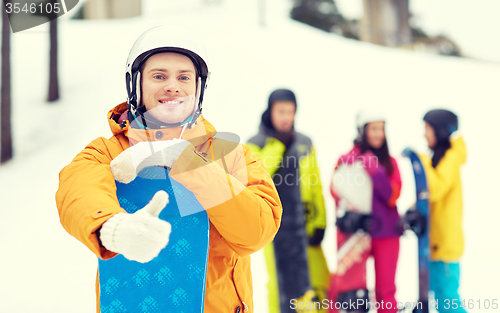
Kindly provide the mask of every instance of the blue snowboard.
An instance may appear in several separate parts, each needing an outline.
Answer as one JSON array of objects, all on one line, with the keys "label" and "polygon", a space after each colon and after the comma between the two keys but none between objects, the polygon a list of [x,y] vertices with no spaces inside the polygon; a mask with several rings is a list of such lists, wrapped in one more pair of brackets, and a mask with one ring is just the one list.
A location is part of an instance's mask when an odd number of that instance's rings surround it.
[{"label": "blue snowboard", "polygon": [[403,156],[407,157],[410,159],[414,173],[416,190],[416,208],[419,214],[423,218],[425,225],[420,229],[418,237],[419,279],[419,302],[423,305],[415,308],[413,312],[422,313],[428,313],[429,311],[429,278],[429,226],[429,215],[428,192],[426,177],[422,164],[416,153],[408,148],[403,151]]},{"label": "blue snowboard", "polygon": [[203,312],[208,258],[209,236],[209,220],[206,212],[197,200],[192,192],[188,190],[182,185],[168,176],[168,170],[161,167],[149,167],[142,170],[134,181],[128,184],[116,182],[118,199],[121,207],[129,213],[133,213],[147,205],[157,191],[164,190],[169,194],[169,202],[158,217],[167,221],[173,226],[168,245],[160,253],[157,257],[147,263],[141,263],[127,260],[121,254],[109,260],[99,260],[100,309],[102,313],[149,313],[162,312],[193,313]]}]

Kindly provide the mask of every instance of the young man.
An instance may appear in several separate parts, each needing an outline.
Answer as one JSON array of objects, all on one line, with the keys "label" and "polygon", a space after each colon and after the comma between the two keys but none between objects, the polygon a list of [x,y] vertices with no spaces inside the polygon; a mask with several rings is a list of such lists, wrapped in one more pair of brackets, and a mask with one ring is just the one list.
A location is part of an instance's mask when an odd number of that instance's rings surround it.
[{"label": "young man", "polygon": [[270,313],[300,312],[300,307],[307,307],[307,302],[316,302],[316,309],[322,308],[317,303],[325,299],[329,273],[321,247],[326,225],[326,216],[319,171],[314,148],[310,139],[294,129],[294,121],[297,105],[294,93],[286,89],[277,89],[270,96],[267,109],[263,114],[258,135],[251,138],[247,144],[257,157],[262,159],[266,168],[272,176],[283,205],[283,216],[281,226],[272,244],[264,248],[270,278],[269,285],[269,297]]},{"label": "young man", "polygon": [[[126,76],[128,100],[113,108],[108,114],[108,122],[113,133],[111,138],[99,138],[93,141],[62,170],[56,200],[62,224],[67,231],[83,243],[101,259],[110,259],[121,253],[127,259],[145,263],[154,259],[167,244],[171,230],[170,224],[158,218],[156,213],[162,210],[168,200],[166,192],[158,192],[140,214],[128,214],[120,205],[117,198],[115,181],[129,184],[145,166],[162,166],[170,169],[170,176],[194,194],[197,200],[206,211],[210,222],[209,254],[205,294],[204,312],[253,312],[252,285],[249,255],[259,250],[273,239],[280,224],[282,209],[273,181],[260,160],[254,157],[246,146],[216,138],[216,130],[201,114],[203,96],[209,74],[203,47],[191,33],[183,29],[163,26],[148,30],[138,38],[129,55]],[[99,290],[97,290],[97,311],[99,312]]]}]

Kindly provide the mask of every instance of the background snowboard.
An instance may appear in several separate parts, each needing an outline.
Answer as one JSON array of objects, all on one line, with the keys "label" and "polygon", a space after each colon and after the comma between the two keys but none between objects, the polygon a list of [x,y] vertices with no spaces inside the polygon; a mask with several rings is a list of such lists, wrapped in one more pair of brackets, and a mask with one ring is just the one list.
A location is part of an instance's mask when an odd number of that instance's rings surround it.
[{"label": "background snowboard", "polygon": [[[345,296],[351,297],[355,303],[357,298],[368,299],[368,295],[366,291],[366,262],[370,254],[371,246],[371,240],[370,235],[360,229],[354,233],[343,233],[337,228],[337,271],[331,277],[329,296],[330,300],[342,302],[349,300]],[[350,165],[342,164],[335,170],[332,183],[333,189],[339,198],[337,209],[337,218],[342,217],[344,212],[353,211],[367,215],[371,214],[373,189],[371,178],[367,172],[357,163]],[[342,310],[337,310],[334,306],[330,306],[329,312],[346,312]]]},{"label": "background snowboard", "polygon": [[158,217],[171,223],[172,229],[168,245],[160,253],[156,258],[147,263],[141,263],[127,260],[121,254],[109,260],[99,260],[100,313],[116,313],[121,312],[140,313],[171,312],[186,313],[203,312],[209,244],[209,220],[206,212],[192,193],[179,183],[168,176],[168,170],[161,167],[149,167],[142,170],[134,181],[128,184],[116,182],[118,199],[122,208],[129,213],[133,213],[147,205],[157,191],[164,190],[169,194],[169,202]]},{"label": "background snowboard", "polygon": [[418,238],[418,249],[419,285],[419,297],[418,301],[423,305],[420,307],[415,307],[413,312],[420,313],[428,313],[429,311],[428,301],[429,289],[429,236],[429,222],[428,215],[429,211],[427,183],[425,173],[421,162],[416,153],[408,148],[406,148],[402,154],[410,159],[415,177],[416,197],[416,209],[420,218],[424,220],[424,225],[419,227],[417,232]]}]

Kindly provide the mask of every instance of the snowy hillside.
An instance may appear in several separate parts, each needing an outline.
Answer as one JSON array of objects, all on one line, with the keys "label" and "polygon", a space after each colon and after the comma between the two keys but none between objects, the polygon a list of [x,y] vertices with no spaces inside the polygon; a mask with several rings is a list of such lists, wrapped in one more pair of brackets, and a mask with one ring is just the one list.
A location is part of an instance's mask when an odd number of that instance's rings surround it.
[{"label": "snowy hillside", "polygon": [[[298,103],[297,129],[311,137],[317,148],[330,224],[323,245],[331,270],[335,267],[334,206],[328,190],[333,164],[340,154],[350,148],[355,135],[354,116],[361,107],[372,107],[384,110],[388,117],[387,134],[392,154],[398,156],[407,145],[425,151],[422,117],[427,110],[438,107],[451,108],[459,115],[461,128],[468,148],[468,160],[462,171],[466,249],[462,262],[462,297],[475,300],[500,298],[498,262],[500,251],[498,247],[500,213],[496,198],[499,187],[500,170],[495,159],[500,152],[495,140],[500,109],[500,65],[482,62],[399,51],[341,38],[286,19],[288,0],[267,1],[267,27],[258,26],[256,1],[225,1],[219,5],[204,6],[201,0],[168,1],[160,0],[145,0],[143,17],[124,20],[90,21],[60,19],[60,73],[61,100],[53,104],[46,103],[48,68],[48,25],[12,35],[13,126],[15,159],[0,168],[0,313],[86,313],[95,311],[96,258],[88,249],[68,234],[60,225],[54,198],[58,185],[58,173],[89,142],[99,136],[111,136],[105,116],[111,107],[125,100],[124,65],[130,47],[139,34],[151,26],[162,24],[183,25],[201,34],[207,47],[212,75],[204,101],[204,115],[218,130],[237,133],[243,142],[256,133],[262,111],[266,108],[268,95],[274,88],[287,87],[295,91]],[[399,301],[415,301],[417,296],[416,238],[410,235],[403,237],[397,279]],[[261,252],[253,256],[253,269],[256,313],[267,313],[266,286],[267,274]],[[408,161],[398,157],[403,179],[403,192],[398,204],[402,213],[414,200],[413,177]],[[472,312],[491,312],[477,309]]]},{"label": "snowy hillside", "polygon": [[[500,7],[500,2],[496,0],[478,0],[473,2],[466,0],[442,0],[438,1],[428,0],[419,0],[417,1],[409,1],[411,16],[412,14],[411,22],[415,25],[422,28],[428,34],[433,36],[441,34],[445,34],[455,41],[460,47],[463,54],[472,58],[482,60],[488,60],[496,62],[500,62],[500,46],[497,39],[500,26],[500,21],[497,17]],[[338,6],[343,15],[349,18],[360,18],[363,14],[363,2],[355,0],[335,0]]]}]

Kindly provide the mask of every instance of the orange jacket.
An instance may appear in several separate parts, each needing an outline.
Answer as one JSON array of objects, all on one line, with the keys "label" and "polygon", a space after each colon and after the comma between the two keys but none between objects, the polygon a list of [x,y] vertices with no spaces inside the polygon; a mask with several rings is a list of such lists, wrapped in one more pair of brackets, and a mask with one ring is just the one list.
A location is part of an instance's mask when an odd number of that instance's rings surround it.
[{"label": "orange jacket", "polygon": [[[253,312],[252,277],[250,267],[250,254],[259,250],[272,241],[280,225],[282,209],[278,195],[272,180],[261,161],[254,157],[252,153],[246,146],[215,137],[216,129],[200,115],[197,125],[190,129],[186,129],[182,138],[190,141],[194,147],[183,152],[172,168],[171,176],[195,194],[199,202],[207,211],[210,221],[210,238],[205,303],[205,312],[234,312],[241,306],[241,312]],[[161,129],[144,131],[131,128],[128,121],[119,124],[117,119],[126,109],[126,103],[122,103],[108,113],[108,121],[114,136],[108,139],[102,137],[94,140],[67,165],[60,173],[59,189],[56,194],[56,201],[62,225],[73,236],[79,240],[100,258],[108,259],[117,255],[101,247],[95,232],[106,220],[116,213],[125,211],[120,207],[117,197],[115,181],[110,169],[110,162],[133,143],[144,140],[166,140],[180,137],[180,128]],[[97,311],[99,313],[99,291],[97,287]]]}]

